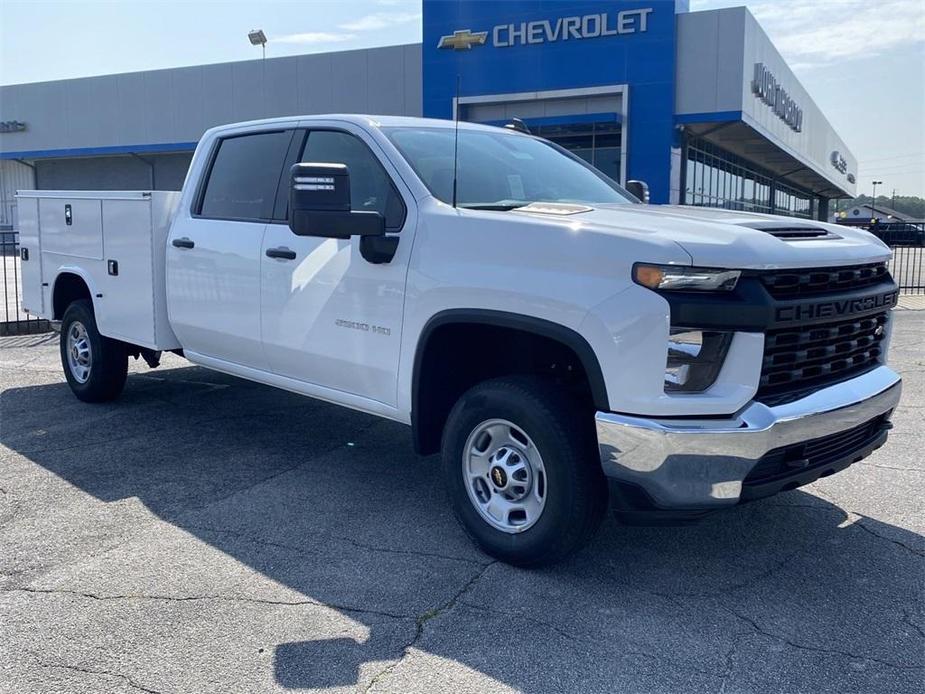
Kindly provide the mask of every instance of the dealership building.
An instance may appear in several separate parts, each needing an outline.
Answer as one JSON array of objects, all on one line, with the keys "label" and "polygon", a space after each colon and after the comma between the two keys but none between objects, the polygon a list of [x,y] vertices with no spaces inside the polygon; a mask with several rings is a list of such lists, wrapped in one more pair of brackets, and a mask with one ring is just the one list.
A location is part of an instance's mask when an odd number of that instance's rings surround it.
[{"label": "dealership building", "polygon": [[423,0],[423,42],[416,44],[198,66],[0,87],[0,229],[15,224],[15,189],[180,189],[197,139],[207,129],[218,124],[294,114],[355,113],[421,116],[504,124],[518,117],[536,134],[559,143],[621,183],[634,179],[647,181],[653,202],[709,206],[827,219],[831,199],[854,197],[857,161],[745,7],[691,12],[685,0],[651,0],[640,2]]}]

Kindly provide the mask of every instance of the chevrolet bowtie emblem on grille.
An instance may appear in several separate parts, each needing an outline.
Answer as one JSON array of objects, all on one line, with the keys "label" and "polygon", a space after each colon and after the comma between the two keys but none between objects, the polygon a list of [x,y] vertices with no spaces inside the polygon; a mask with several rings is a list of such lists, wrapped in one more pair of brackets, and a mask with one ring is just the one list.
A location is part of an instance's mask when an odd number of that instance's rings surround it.
[{"label": "chevrolet bowtie emblem on grille", "polygon": [[452,35],[442,36],[439,41],[438,48],[450,48],[456,50],[470,50],[473,45],[482,45],[486,43],[487,39],[487,32],[473,32],[468,29],[455,31]]}]

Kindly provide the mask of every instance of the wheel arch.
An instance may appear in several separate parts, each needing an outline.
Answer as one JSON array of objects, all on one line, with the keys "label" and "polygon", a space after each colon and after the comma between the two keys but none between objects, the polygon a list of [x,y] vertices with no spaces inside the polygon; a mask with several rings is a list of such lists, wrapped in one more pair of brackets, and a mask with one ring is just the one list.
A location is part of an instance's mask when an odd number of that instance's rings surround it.
[{"label": "wheel arch", "polygon": [[445,329],[469,326],[478,329],[490,328],[544,341],[545,345],[555,345],[571,354],[580,366],[587,383],[590,401],[597,410],[609,410],[606,384],[600,364],[589,342],[577,331],[562,324],[532,316],[488,309],[461,308],[441,311],[430,318],[420,333],[413,362],[411,401],[411,422],[415,450],[422,454],[435,453],[439,448],[443,425],[455,398],[440,402],[428,397],[428,387],[432,388],[434,339]]},{"label": "wheel arch", "polygon": [[51,294],[52,320],[61,320],[68,305],[77,299],[88,299],[95,306],[95,297],[97,293],[93,280],[81,268],[71,267],[61,267],[56,274]]}]

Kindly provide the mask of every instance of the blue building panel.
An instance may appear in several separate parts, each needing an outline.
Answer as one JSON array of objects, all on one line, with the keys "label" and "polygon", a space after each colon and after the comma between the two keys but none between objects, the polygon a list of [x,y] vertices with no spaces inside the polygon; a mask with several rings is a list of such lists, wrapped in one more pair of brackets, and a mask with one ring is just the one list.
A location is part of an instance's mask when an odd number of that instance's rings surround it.
[{"label": "blue building panel", "polygon": [[458,75],[460,98],[625,85],[628,104],[624,148],[627,159],[627,177],[647,180],[653,202],[668,202],[675,90],[676,12],[686,11],[686,4],[668,0],[605,2],[594,0],[571,2],[540,0],[512,0],[504,2],[472,2],[468,0],[423,0],[423,115],[451,119]]}]

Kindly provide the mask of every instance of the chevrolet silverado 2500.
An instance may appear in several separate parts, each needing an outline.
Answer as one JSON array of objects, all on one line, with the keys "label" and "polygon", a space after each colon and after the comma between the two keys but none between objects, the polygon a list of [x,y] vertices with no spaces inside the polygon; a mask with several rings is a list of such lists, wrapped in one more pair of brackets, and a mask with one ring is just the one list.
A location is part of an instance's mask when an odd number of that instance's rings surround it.
[{"label": "chevrolet silverado 2500", "polygon": [[888,272],[889,248],[866,232],[819,222],[727,210],[647,205],[557,145],[515,130],[411,118],[333,115],[274,119],[219,127],[204,133],[181,192],[23,191],[19,196],[25,308],[60,324],[60,352],[67,383],[86,402],[111,401],[123,389],[130,355],[157,366],[161,351],[174,351],[195,364],[408,424],[418,453],[442,453],[442,472],[450,501],[463,528],[485,552],[514,564],[537,565],[556,561],[589,540],[609,504],[620,518],[632,522],[685,520],[799,486],[843,469],[883,444],[901,391],[900,377],[885,364],[897,289]]}]

